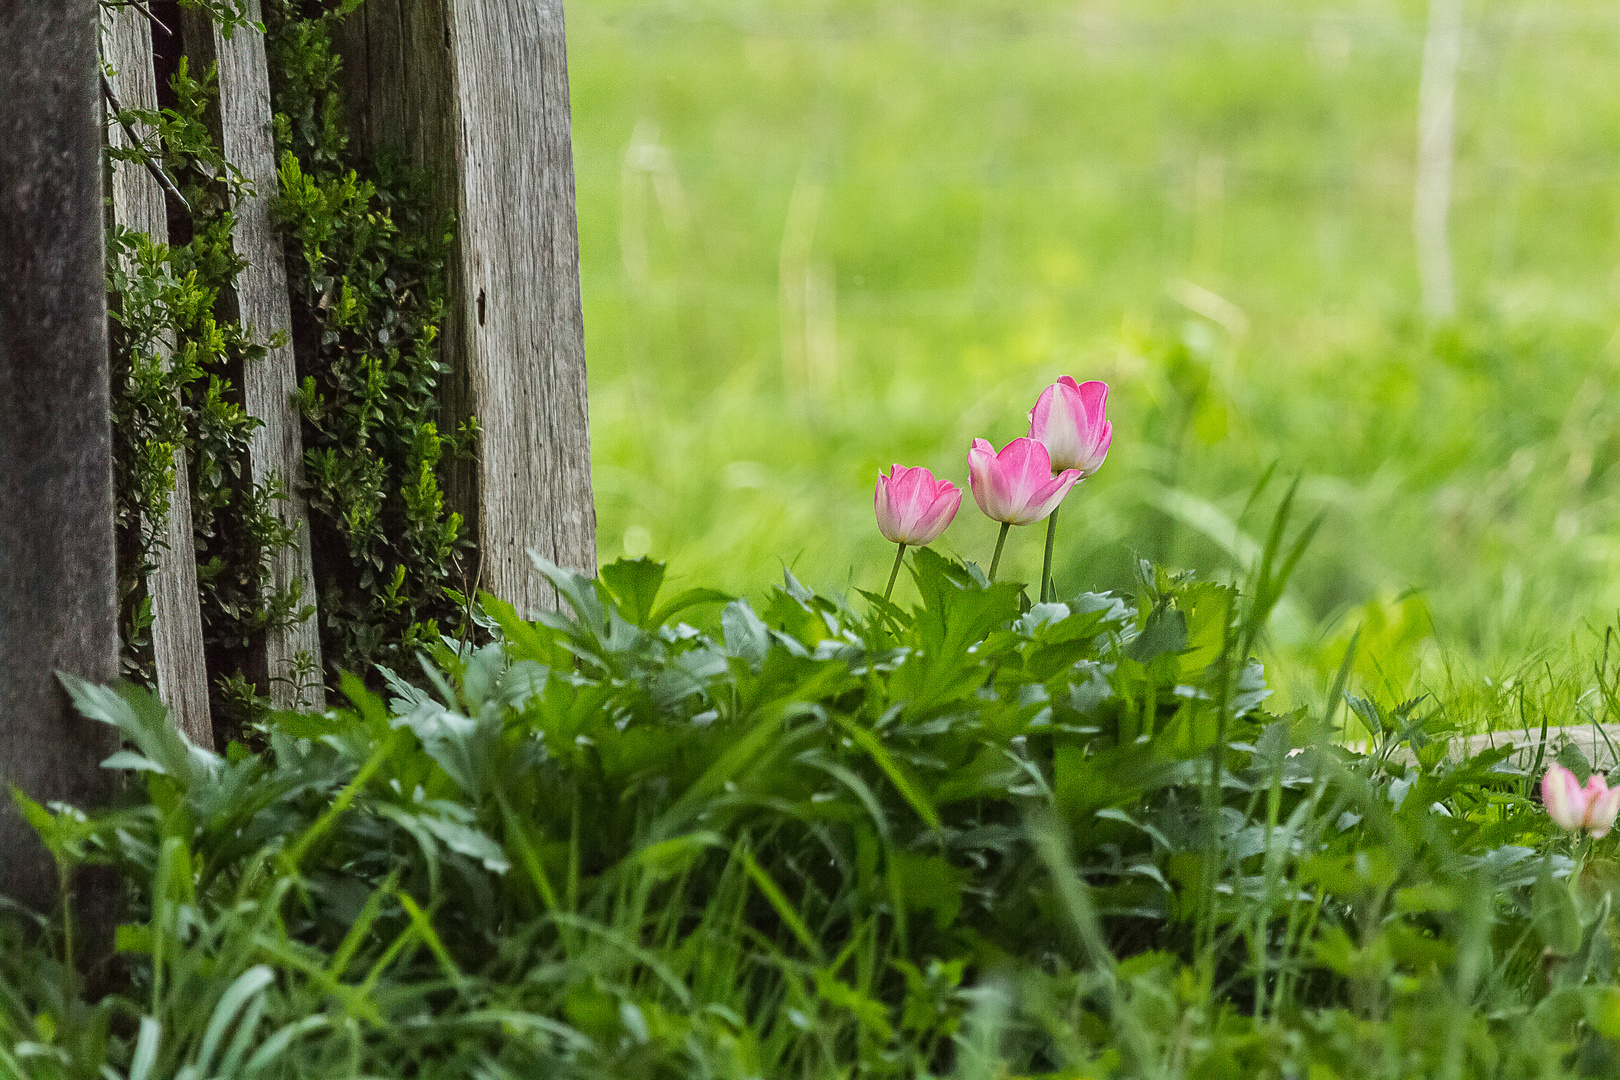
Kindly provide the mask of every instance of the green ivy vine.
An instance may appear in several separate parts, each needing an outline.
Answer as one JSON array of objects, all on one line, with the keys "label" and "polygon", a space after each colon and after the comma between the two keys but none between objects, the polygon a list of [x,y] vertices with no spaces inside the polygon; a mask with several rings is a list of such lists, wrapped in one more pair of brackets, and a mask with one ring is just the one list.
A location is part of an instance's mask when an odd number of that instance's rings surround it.
[{"label": "green ivy vine", "polygon": [[461,611],[447,589],[461,586],[462,516],[446,507],[439,469],[470,448],[472,428],[439,431],[439,382],[446,373],[437,342],[444,306],[452,223],[450,212],[432,206],[423,181],[390,158],[362,164],[350,150],[339,86],[341,62],[333,47],[333,28],[359,5],[347,0],[337,7],[271,0],[265,10],[281,193],[274,216],[285,237],[306,450],[306,474],[322,619],[322,644],[330,665],[363,672],[434,643]]},{"label": "green ivy vine", "polygon": [[[332,25],[359,5],[351,0],[331,11],[270,0],[265,15],[281,187],[273,212],[285,238],[297,360],[322,643],[327,669],[363,672],[436,639],[458,616],[462,519],[445,506],[439,470],[471,446],[472,426],[445,436],[437,429],[438,329],[443,307],[450,220],[433,212],[416,179],[388,162],[367,166],[350,155],[338,93],[340,62],[332,47]],[[209,121],[218,93],[213,72],[193,72],[181,57],[160,110],[133,110],[109,99],[109,120],[150,137],[108,155],[158,172],[168,193],[170,237],[150,237],[114,225],[109,229],[108,262],[124,673],[149,685],[154,681],[150,603],[143,584],[155,565],[175,484],[177,451],[188,464],[202,618],[217,730],[238,733],[260,707],[248,657],[267,632],[314,613],[299,597],[270,589],[270,561],[291,538],[272,510],[286,490],[253,484],[246,462],[247,442],[258,423],[241,406],[240,372],[278,342],[254,341],[235,318],[232,285],[243,265],[232,247],[232,210],[248,184],[221,154]],[[207,0],[210,17],[231,28],[243,26],[242,4]]]}]

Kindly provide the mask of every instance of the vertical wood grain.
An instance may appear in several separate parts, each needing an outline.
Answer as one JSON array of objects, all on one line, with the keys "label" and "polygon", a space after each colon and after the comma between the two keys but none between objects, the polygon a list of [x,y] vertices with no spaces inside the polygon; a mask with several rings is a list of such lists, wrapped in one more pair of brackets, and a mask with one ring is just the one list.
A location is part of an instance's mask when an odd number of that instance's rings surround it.
[{"label": "vertical wood grain", "polygon": [[[247,412],[263,423],[252,435],[248,451],[252,479],[257,485],[279,481],[289,497],[275,504],[276,514],[294,533],[294,543],[276,552],[272,567],[272,587],[300,590],[300,605],[316,605],[304,478],[302,435],[293,397],[298,382],[290,339],[291,315],[282,242],[269,221],[269,205],[278,188],[264,35],[250,26],[238,28],[229,39],[199,9],[187,9],[185,28],[186,51],[200,71],[210,62],[218,65],[220,138],[223,154],[249,181],[252,191],[237,202],[233,244],[246,265],[236,286],[240,320],[258,340],[281,340],[262,359],[245,363],[241,388]],[[320,680],[321,653],[317,614],[266,636],[265,659],[271,701],[275,708],[325,707]],[[300,686],[294,680],[295,663],[302,654],[314,663],[315,679]],[[263,20],[259,0],[248,0],[246,14],[251,23]]]},{"label": "vertical wood grain", "polygon": [[392,148],[429,173],[435,189],[456,211],[456,246],[450,274],[451,299],[440,341],[450,370],[443,397],[449,424],[476,415],[482,431],[477,461],[451,476],[449,495],[478,538],[482,585],[526,612],[555,607],[558,599],[527,558],[531,548],[564,567],[595,573],[595,513],[590,481],[589,432],[564,17],[562,0],[370,0],[351,21],[342,46],[363,148],[374,154]]},{"label": "vertical wood grain", "polygon": [[[100,684],[116,677],[118,665],[117,598],[103,207],[102,125],[95,0],[4,0],[0,5],[0,535],[0,782],[14,784],[35,801],[61,800],[86,809],[103,804],[112,791],[113,773],[98,766],[118,745],[113,728],[78,716],[53,673],[60,670]],[[50,855],[9,799],[0,800],[0,893],[44,909],[56,896],[58,877]],[[114,882],[104,876],[99,886],[83,879],[76,884],[76,910],[110,932]],[[86,952],[93,956],[103,937],[98,930]]]},{"label": "vertical wood grain", "polygon": [[[183,447],[174,451],[174,484],[161,545],[154,554],[155,567],[146,583],[152,606],[152,636],[158,691],[179,728],[196,744],[211,748],[213,740],[195,558],[188,464]],[[102,8],[101,47],[103,59],[112,70],[107,78],[119,103],[127,109],[156,109],[157,103],[150,22],[135,7]],[[156,179],[136,161],[112,161],[112,215],[118,224],[165,244],[168,234],[163,193]],[[113,147],[129,147],[129,135],[120,124],[109,119],[108,140]],[[172,351],[172,341],[160,345],[165,366]],[[150,134],[136,126],[136,132],[144,141]]]}]

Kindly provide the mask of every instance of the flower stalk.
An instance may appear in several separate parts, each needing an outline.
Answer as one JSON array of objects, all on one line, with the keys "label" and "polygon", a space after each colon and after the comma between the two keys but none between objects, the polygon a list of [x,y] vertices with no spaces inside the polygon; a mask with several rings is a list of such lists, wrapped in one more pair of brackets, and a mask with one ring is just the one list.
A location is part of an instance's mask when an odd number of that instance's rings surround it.
[{"label": "flower stalk", "polygon": [[908,545],[904,541],[897,544],[897,552],[884,594],[884,601],[890,600],[897,577],[902,565],[904,553]]},{"label": "flower stalk", "polygon": [[1040,584],[1040,601],[1044,603],[1055,599],[1055,588],[1051,579],[1056,527],[1059,508],[1053,510],[1048,519]]},{"label": "flower stalk", "polygon": [[993,583],[995,582],[1004,544],[1012,523],[1003,520],[994,551],[988,575],[988,580]]}]

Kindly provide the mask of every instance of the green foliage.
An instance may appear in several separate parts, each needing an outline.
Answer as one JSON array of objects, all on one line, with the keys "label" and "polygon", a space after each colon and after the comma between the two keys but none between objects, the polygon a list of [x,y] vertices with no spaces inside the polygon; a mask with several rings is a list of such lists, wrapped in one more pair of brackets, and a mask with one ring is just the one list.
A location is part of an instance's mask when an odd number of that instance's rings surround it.
[{"label": "green foliage", "polygon": [[306,441],[306,474],[321,597],[323,649],[333,668],[366,671],[376,662],[396,663],[436,637],[459,610],[445,588],[471,589],[470,571],[460,565],[462,516],[446,507],[440,474],[471,439],[471,425],[440,434],[439,382],[446,372],[436,341],[444,304],[450,211],[434,208],[421,183],[386,157],[360,175],[349,149],[339,94],[340,61],[332,49],[332,27],[358,5],[354,0],[327,10],[283,2],[267,4],[266,20],[281,181],[274,219],[286,238]]},{"label": "green foliage", "polygon": [[213,671],[228,673],[241,664],[245,648],[267,631],[304,615],[298,597],[270,589],[270,562],[290,537],[271,507],[284,493],[276,486],[254,485],[245,465],[247,442],[258,422],[244,412],[236,383],[243,364],[262,358],[266,344],[252,340],[224,302],[242,265],[230,243],[234,217],[229,208],[245,188],[241,176],[225,162],[209,133],[207,113],[218,94],[211,75],[197,80],[183,59],[171,82],[174,106],[158,111],[125,109],[118,118],[132,127],[147,125],[156,133],[154,143],[117,152],[117,158],[161,170],[173,192],[170,212],[180,214],[183,243],[173,245],[117,227],[108,244],[116,482],[124,670],[150,682],[149,605],[143,581],[153,566],[174,486],[176,452],[187,458],[204,635]]},{"label": "green foliage", "polygon": [[[449,435],[439,434],[437,388],[442,369],[436,340],[443,303],[448,216],[432,212],[413,178],[385,162],[365,181],[351,168],[336,92],[339,64],[330,46],[330,25],[355,5],[309,14],[274,4],[267,13],[278,148],[283,151],[276,219],[287,239],[307,454],[306,466],[325,654],[333,667],[362,671],[433,641],[459,610],[447,584],[471,591],[458,562],[462,519],[446,507],[440,473],[474,438],[471,420]],[[125,672],[151,684],[150,605],[144,593],[174,489],[177,452],[187,461],[208,665],[216,681],[214,707],[229,725],[248,725],[258,708],[241,673],[250,649],[269,631],[312,614],[311,598],[270,589],[270,560],[293,538],[272,510],[285,489],[253,484],[247,468],[246,445],[258,421],[244,414],[237,385],[243,365],[260,359],[271,342],[252,341],[234,315],[229,296],[242,264],[232,246],[233,206],[247,186],[209,134],[217,93],[212,72],[193,73],[182,59],[171,83],[172,105],[159,111],[120,109],[114,117],[131,131],[151,130],[147,143],[112,152],[115,159],[161,172],[179,244],[115,229],[109,239],[109,290],[112,295],[114,406]],[[239,6],[210,4],[210,14],[229,29],[242,24]]]},{"label": "green foliage", "polygon": [[[111,863],[134,890],[118,943],[125,981],[92,1006],[64,988],[65,973],[36,946],[0,950],[0,1049],[36,1077],[138,1076],[709,1077],[1550,1077],[1611,1075],[1620,1054],[1620,961],[1609,897],[1620,878],[1613,839],[1569,853],[1502,750],[1458,761],[1425,735],[1421,706],[1358,703],[1379,733],[1366,756],[1336,746],[1321,717],[1267,715],[1259,668],[1234,647],[1264,615],[1264,595],[1145,568],[1138,599],[1089,593],[1023,610],[1019,588],[922,549],[910,565],[921,601],[910,610],[872,598],[866,614],[787,580],[759,606],[704,591],[664,599],[662,565],[622,560],[591,581],[537,560],[572,609],[531,624],[488,596],[478,616],[495,640],[479,647],[437,641],[416,685],[389,673],[389,702],[347,677],[348,709],[266,717],[263,754],[234,744],[224,756],[187,744],[146,691],[67,684],[82,712],[119,728],[128,747],[107,763],[133,774],[125,805],[87,817],[60,806],[29,812],[64,865]],[[701,630],[674,614],[708,611]]]}]

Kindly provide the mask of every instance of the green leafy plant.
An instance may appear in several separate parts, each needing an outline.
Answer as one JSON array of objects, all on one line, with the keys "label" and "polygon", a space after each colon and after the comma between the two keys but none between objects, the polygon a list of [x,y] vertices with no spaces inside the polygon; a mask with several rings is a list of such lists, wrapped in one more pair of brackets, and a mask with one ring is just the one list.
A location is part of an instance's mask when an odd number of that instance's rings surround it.
[{"label": "green leafy plant", "polygon": [[[330,43],[331,22],[354,8],[351,3],[331,12],[272,5],[266,15],[281,168],[277,221],[286,233],[295,316],[293,344],[304,379],[300,393],[324,650],[335,668],[367,671],[378,659],[398,663],[459,617],[458,593],[475,585],[461,561],[461,519],[445,505],[439,473],[474,438],[474,423],[442,436],[437,428],[438,324],[442,308],[448,216],[434,214],[410,175],[384,161],[362,181],[351,163],[336,93],[339,64]],[[113,229],[109,252],[124,671],[150,685],[153,677],[145,580],[155,563],[176,477],[175,454],[186,456],[209,670],[215,681],[214,708],[226,731],[247,729],[258,709],[242,675],[254,646],[269,631],[312,614],[312,598],[270,589],[270,561],[292,538],[272,509],[286,490],[252,483],[246,465],[247,440],[258,421],[244,413],[236,386],[242,365],[262,357],[267,343],[250,339],[226,302],[242,264],[231,243],[234,204],[248,189],[210,135],[209,112],[218,95],[212,72],[193,73],[183,58],[171,81],[172,104],[160,110],[115,109],[115,121],[152,136],[112,155],[163,176],[178,243]],[[241,24],[241,11],[227,5],[208,9],[228,31]]]},{"label": "green leafy plant", "polygon": [[[1022,589],[922,548],[910,557],[912,607],[869,594],[858,609],[787,579],[758,606],[702,588],[666,596],[664,566],[643,558],[606,565],[594,581],[539,562],[570,608],[529,623],[489,596],[476,611],[490,642],[435,641],[413,681],[388,671],[389,702],[347,677],[348,709],[264,717],[262,753],[234,744],[224,756],[187,744],[146,691],[68,684],[81,711],[119,727],[128,748],[107,763],[134,776],[125,805],[99,814],[35,811],[64,864],[111,863],[133,888],[128,920],[117,936],[127,982],[93,1007],[62,991],[63,968],[34,945],[0,953],[0,1046],[43,1076],[116,1075],[627,1076],[1603,1076],[1613,1069],[1620,1031],[1609,890],[1618,879],[1612,841],[1598,841],[1579,872],[1505,749],[1456,760],[1423,705],[1355,703],[1378,733],[1367,755],[1334,744],[1328,714],[1267,715],[1265,681],[1248,651],[1297,542],[1279,524],[1267,563],[1243,590],[1145,566],[1136,598],[1088,593],[1023,609]],[[70,1018],[88,1015],[99,1039],[69,1033]]]},{"label": "green leafy plant", "polygon": [[297,598],[269,589],[271,559],[291,539],[271,508],[281,489],[253,484],[246,468],[246,444],[258,421],[244,413],[235,383],[242,365],[263,356],[265,343],[252,340],[222,303],[242,265],[231,244],[232,206],[245,182],[224,160],[209,134],[205,116],[217,92],[211,77],[196,79],[183,59],[171,82],[175,105],[161,110],[123,110],[118,119],[156,131],[154,142],[117,152],[119,157],[161,170],[172,186],[184,242],[173,245],[117,227],[110,233],[108,274],[111,299],[114,434],[125,670],[150,682],[149,604],[144,592],[174,488],[176,452],[187,455],[201,607],[211,670],[219,674],[239,670],[252,643],[268,630],[305,614]]},{"label": "green leafy plant", "polygon": [[294,343],[303,380],[298,402],[305,421],[308,491],[321,596],[323,649],[335,667],[368,671],[375,662],[399,663],[457,619],[460,607],[447,588],[471,591],[461,516],[447,507],[439,478],[452,457],[469,449],[473,427],[440,433],[439,385],[446,372],[436,341],[444,303],[450,213],[434,207],[419,181],[385,154],[375,163],[359,163],[349,148],[339,91],[340,62],[332,46],[333,26],[357,7],[352,1],[327,10],[273,2],[266,12],[281,178],[275,219],[286,237],[295,322]]}]

